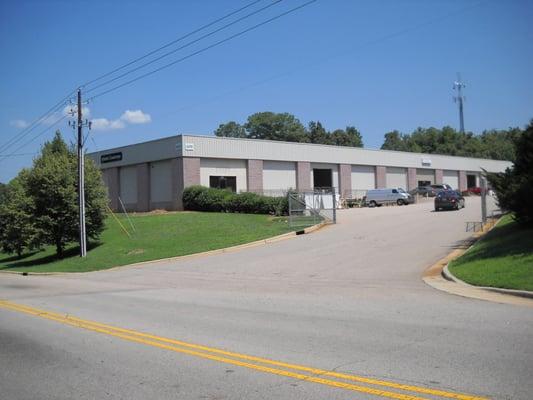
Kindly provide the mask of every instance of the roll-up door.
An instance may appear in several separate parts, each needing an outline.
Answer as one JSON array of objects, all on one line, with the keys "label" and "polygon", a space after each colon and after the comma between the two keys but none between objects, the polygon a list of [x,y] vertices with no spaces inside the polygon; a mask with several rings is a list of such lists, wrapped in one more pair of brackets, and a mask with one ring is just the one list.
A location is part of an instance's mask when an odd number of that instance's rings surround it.
[{"label": "roll-up door", "polygon": [[294,162],[278,161],[264,161],[263,166],[263,190],[265,195],[281,196],[285,194],[288,189],[296,189],[296,165]]},{"label": "roll-up door", "polygon": [[435,184],[435,171],[432,169],[417,169],[417,183],[416,181],[417,186],[422,186]]},{"label": "roll-up door", "polygon": [[167,202],[172,200],[172,176],[171,161],[168,160],[151,163],[150,176],[150,200],[153,202]]},{"label": "roll-up door", "polygon": [[458,171],[446,170],[444,171],[443,172],[443,184],[446,184],[452,187],[452,189],[456,189],[455,190],[459,188],[459,180]]},{"label": "roll-up door", "polygon": [[120,197],[123,203],[127,205],[136,205],[137,201],[137,166],[130,166],[126,167],[120,167]]},{"label": "roll-up door", "polygon": [[386,172],[386,182],[387,188],[400,188],[407,189],[407,169],[398,167],[387,167]]},{"label": "roll-up door", "polygon": [[351,174],[352,190],[367,190],[375,188],[375,166],[356,165],[352,165],[351,170]]}]

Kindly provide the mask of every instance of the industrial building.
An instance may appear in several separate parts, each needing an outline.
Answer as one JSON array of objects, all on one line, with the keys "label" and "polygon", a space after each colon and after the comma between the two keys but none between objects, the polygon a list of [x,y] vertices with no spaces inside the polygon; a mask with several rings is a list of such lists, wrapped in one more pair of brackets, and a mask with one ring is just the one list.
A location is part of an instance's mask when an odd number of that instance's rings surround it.
[{"label": "industrial building", "polygon": [[332,188],[342,197],[351,198],[369,189],[389,187],[399,187],[409,190],[421,185],[445,183],[454,188],[462,190],[479,185],[481,171],[500,172],[511,166],[511,162],[485,159],[357,148],[301,143],[188,135],[179,135],[111,149],[89,154],[102,171],[104,181],[107,186],[112,210],[120,210],[120,200],[128,211],[147,211],[157,209],[182,210],[181,200],[183,189],[192,185],[225,188],[239,192],[249,191],[269,195],[281,195],[289,189],[308,191],[317,188]]}]

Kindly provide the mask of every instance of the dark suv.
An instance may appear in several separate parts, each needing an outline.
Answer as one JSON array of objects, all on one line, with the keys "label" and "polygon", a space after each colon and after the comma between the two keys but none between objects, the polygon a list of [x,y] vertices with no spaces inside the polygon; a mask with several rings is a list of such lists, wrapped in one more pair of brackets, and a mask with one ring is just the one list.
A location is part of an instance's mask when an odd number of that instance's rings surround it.
[{"label": "dark suv", "polygon": [[439,211],[442,209],[453,209],[458,210],[465,207],[465,200],[463,196],[459,192],[451,190],[444,190],[439,192],[438,192],[435,198],[434,203],[435,207],[435,211]]}]

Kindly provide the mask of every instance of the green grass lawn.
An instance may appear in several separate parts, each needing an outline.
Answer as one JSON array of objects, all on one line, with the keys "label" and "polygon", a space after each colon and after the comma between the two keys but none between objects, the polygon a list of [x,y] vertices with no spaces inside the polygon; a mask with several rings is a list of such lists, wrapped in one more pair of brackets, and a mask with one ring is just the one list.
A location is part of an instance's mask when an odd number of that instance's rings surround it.
[{"label": "green grass lawn", "polygon": [[465,254],[450,264],[449,269],[458,278],[468,283],[479,286],[486,286],[533,291],[533,228],[525,228],[516,223],[508,214],[482,240],[478,242]]},{"label": "green grass lawn", "polygon": [[[118,224],[110,215],[106,222],[106,228],[101,237],[99,243],[90,243],[87,256],[84,260],[78,256],[79,246],[74,244],[68,247],[64,259],[56,259],[54,247],[47,247],[40,251],[22,255],[21,259],[12,255],[0,253],[0,270],[36,272],[83,272],[104,269],[138,262],[190,254],[237,245],[271,237],[291,231],[285,218],[275,218],[265,215],[185,212],[177,213],[130,215],[136,230],[130,239],[122,230]],[[132,230],[126,218],[122,216],[117,216],[128,230]]]}]

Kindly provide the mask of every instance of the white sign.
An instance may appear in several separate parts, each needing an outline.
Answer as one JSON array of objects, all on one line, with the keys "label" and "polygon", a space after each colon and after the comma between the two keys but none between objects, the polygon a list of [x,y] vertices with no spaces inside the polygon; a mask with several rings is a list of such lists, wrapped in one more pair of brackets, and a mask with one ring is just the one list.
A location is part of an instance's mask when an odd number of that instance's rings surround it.
[{"label": "white sign", "polygon": [[194,143],[185,143],[185,151],[194,151]]},{"label": "white sign", "polygon": [[426,158],[422,158],[422,165],[427,166],[431,166],[431,159]]}]

